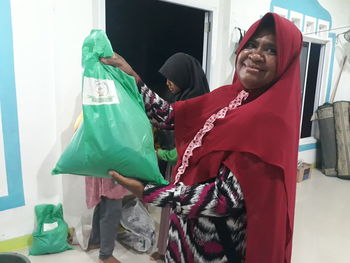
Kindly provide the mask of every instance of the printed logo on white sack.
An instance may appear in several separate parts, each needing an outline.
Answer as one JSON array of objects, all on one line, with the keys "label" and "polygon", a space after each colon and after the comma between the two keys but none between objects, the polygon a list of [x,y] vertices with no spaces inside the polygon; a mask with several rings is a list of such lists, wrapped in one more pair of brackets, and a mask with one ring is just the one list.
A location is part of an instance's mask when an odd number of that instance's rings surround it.
[{"label": "printed logo on white sack", "polygon": [[116,88],[113,80],[105,79],[100,79],[84,77],[83,86],[83,105],[91,105],[114,104],[118,104],[119,100],[116,92]]}]

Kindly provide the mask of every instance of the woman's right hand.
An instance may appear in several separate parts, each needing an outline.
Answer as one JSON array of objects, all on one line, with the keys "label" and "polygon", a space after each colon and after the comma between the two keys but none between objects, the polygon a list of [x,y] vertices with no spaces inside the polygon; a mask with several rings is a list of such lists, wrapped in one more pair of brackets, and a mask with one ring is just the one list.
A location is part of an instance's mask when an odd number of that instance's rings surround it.
[{"label": "woman's right hand", "polygon": [[142,199],[144,190],[145,187],[143,183],[135,179],[131,178],[125,177],[121,175],[117,172],[112,170],[111,169],[108,173],[122,186],[128,190],[140,199]]},{"label": "woman's right hand", "polygon": [[136,79],[137,75],[137,74],[132,68],[126,61],[123,57],[116,53],[113,53],[115,54],[111,57],[100,58],[100,61],[105,64],[120,68],[123,71],[129,75],[134,76]]}]

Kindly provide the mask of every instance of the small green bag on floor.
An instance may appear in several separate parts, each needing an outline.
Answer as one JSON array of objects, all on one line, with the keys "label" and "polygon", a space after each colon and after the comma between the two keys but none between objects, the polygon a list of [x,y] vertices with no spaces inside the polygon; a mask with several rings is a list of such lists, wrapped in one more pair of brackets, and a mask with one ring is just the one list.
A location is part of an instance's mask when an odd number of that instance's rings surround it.
[{"label": "small green bag on floor", "polygon": [[29,255],[39,255],[55,253],[62,252],[73,248],[68,244],[67,240],[68,234],[68,227],[67,223],[63,220],[63,212],[62,205],[58,204],[57,206],[50,204],[44,204],[35,206],[36,224],[36,228],[32,235],[33,239],[32,245],[29,250]]},{"label": "small green bag on floor", "polygon": [[111,169],[117,171],[125,176],[137,178],[142,181],[158,184],[168,184],[159,171],[156,154],[155,155],[153,136],[150,123],[145,113],[143,101],[136,85],[135,79],[117,68],[99,62],[99,57],[109,57],[113,55],[113,49],[105,33],[100,30],[92,30],[90,35],[84,41],[82,52],[82,62],[84,67],[83,80],[83,121],[73,137],[70,143],[61,156],[52,173],[57,174],[73,174],[98,177],[110,177],[107,172]]}]

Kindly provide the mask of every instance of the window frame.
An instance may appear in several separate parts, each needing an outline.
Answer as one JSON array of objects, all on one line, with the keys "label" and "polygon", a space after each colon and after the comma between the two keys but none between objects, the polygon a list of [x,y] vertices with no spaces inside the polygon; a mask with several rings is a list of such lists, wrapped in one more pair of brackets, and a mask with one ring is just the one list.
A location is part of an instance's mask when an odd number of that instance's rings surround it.
[{"label": "window frame", "polygon": [[[305,69],[305,74],[304,87],[301,87],[303,90],[302,107],[301,112],[301,116],[303,116],[304,105],[305,101],[305,93],[307,79],[308,65],[310,48],[312,43],[319,44],[321,45],[320,54],[316,87],[314,102],[314,112],[321,105],[325,102],[328,85],[329,72],[330,68],[331,53],[332,47],[332,38],[322,38],[318,36],[314,35],[303,35],[303,42],[309,42],[308,49],[307,65]],[[305,144],[316,143],[317,132],[316,125],[315,121],[312,125],[311,136],[303,138],[300,138],[300,145]],[[302,119],[301,117],[300,126],[300,131],[299,138],[301,135]]]}]

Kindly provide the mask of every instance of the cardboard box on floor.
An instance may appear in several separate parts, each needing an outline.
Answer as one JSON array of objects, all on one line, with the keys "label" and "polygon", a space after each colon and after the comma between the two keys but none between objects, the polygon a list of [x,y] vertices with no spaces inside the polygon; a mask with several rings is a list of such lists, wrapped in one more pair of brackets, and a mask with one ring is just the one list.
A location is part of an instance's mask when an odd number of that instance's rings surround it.
[{"label": "cardboard box on floor", "polygon": [[312,167],[311,169],[311,164],[303,162],[299,165],[298,164],[297,175],[297,182],[301,182],[310,178],[311,177]]}]

